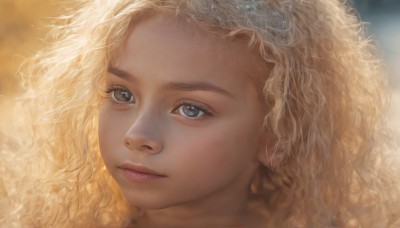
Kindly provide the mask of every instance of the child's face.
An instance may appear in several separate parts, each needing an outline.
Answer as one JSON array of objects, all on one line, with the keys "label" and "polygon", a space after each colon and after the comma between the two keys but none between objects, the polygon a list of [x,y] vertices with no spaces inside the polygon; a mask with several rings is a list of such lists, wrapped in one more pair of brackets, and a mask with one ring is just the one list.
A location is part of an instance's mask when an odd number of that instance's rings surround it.
[{"label": "child's face", "polygon": [[150,209],[157,209],[175,206],[202,205],[218,205],[226,207],[227,202],[237,202],[246,198],[249,184],[253,175],[259,164],[258,154],[265,151],[261,130],[263,115],[255,85],[256,78],[260,76],[260,60],[257,55],[248,50],[245,42],[222,40],[174,19],[166,17],[153,17],[142,21],[135,26],[120,50],[115,64],[111,66],[106,80],[109,94],[101,109],[99,127],[99,137],[102,156],[109,171],[121,187],[129,203],[135,206]]}]

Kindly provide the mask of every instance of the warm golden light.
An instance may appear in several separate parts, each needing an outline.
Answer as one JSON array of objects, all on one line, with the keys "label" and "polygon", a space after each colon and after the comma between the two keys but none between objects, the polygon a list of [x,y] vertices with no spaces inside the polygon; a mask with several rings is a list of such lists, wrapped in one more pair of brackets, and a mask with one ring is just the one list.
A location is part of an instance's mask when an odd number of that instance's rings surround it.
[{"label": "warm golden light", "polygon": [[22,62],[36,51],[45,45],[43,39],[49,27],[46,25],[52,20],[50,19],[58,14],[60,6],[57,0],[17,0],[1,0],[0,3],[0,85],[0,100],[4,100],[5,97],[13,94],[18,88],[18,84],[15,76],[18,69]]}]

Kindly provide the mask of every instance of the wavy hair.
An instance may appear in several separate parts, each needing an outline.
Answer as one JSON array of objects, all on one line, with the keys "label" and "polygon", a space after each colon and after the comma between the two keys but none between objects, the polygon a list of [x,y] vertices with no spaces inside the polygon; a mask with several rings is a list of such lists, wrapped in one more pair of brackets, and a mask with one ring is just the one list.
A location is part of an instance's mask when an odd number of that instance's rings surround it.
[{"label": "wavy hair", "polygon": [[251,186],[252,193],[262,201],[269,212],[271,223],[281,227],[384,227],[395,226],[399,215],[399,188],[388,142],[389,135],[384,124],[384,113],[387,109],[388,98],[386,80],[382,65],[370,40],[365,38],[363,26],[346,3],[338,0],[234,0],[230,1],[208,0],[123,0],[114,1],[89,0],[77,2],[77,7],[67,16],[62,16],[48,37],[50,45],[28,61],[20,72],[24,93],[15,100],[11,121],[1,121],[0,140],[0,225],[7,227],[79,227],[120,227],[129,216],[133,217],[141,212],[128,206],[116,183],[107,172],[100,155],[97,136],[98,108],[102,98],[103,77],[119,45],[126,37],[132,25],[150,13],[163,14],[183,18],[192,25],[219,35],[223,39],[247,39],[250,48],[259,53],[272,70],[266,72],[260,87],[266,111],[264,127],[270,137],[267,155],[271,162],[259,170]]}]

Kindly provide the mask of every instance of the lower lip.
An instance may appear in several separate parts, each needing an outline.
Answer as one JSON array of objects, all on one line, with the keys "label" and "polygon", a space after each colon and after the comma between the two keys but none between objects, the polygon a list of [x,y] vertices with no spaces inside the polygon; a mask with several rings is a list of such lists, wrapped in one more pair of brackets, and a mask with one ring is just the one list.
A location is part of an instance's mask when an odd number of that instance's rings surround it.
[{"label": "lower lip", "polygon": [[146,173],[138,172],[133,170],[127,169],[122,169],[124,175],[129,181],[134,182],[145,182],[157,180],[165,177],[166,176],[155,175]]}]

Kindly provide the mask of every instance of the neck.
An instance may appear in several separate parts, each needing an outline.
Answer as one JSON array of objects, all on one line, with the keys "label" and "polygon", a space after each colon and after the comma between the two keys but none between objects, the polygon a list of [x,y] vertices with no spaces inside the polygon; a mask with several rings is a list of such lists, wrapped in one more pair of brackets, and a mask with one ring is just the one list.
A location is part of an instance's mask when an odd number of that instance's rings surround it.
[{"label": "neck", "polygon": [[211,203],[204,200],[198,203],[194,202],[188,205],[171,207],[170,208],[155,210],[146,210],[144,214],[140,217],[138,219],[135,227],[145,227],[154,228],[161,227],[165,228],[172,227],[176,228],[183,227],[252,227],[257,227],[265,221],[259,209],[254,203],[249,201],[246,193],[243,198],[230,199],[227,197],[223,197],[216,202]]}]

